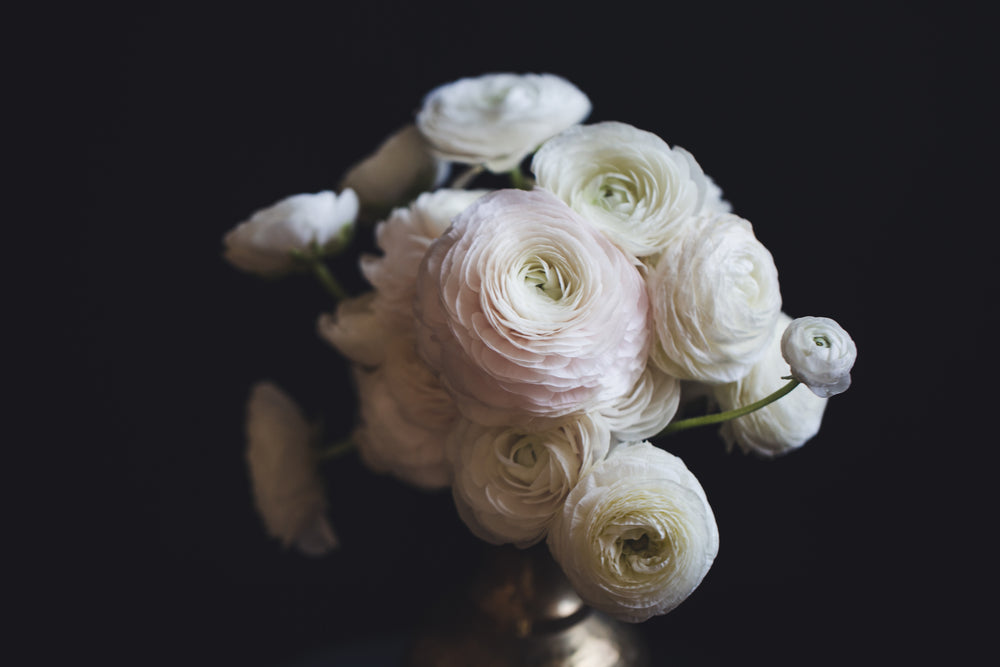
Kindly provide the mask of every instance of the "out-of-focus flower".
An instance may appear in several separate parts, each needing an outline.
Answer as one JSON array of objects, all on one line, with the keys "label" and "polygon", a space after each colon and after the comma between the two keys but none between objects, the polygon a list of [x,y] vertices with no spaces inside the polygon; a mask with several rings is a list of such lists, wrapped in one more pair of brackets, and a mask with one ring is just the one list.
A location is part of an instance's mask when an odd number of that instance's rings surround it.
[{"label": "out-of-focus flower", "polygon": [[445,441],[458,414],[453,402],[436,377],[417,355],[410,337],[394,337],[386,345],[384,362],[374,371],[355,366],[354,371],[360,405],[360,420],[353,436],[363,461],[374,471],[391,474],[408,483],[424,489],[436,489],[448,486],[451,480],[451,467],[446,458]]},{"label": "out-of-focus flower", "polygon": [[377,297],[373,303],[373,309],[388,326],[409,328],[413,327],[413,304],[416,280],[420,264],[430,244],[446,230],[454,217],[489,191],[477,190],[440,189],[434,192],[423,193],[409,206],[396,209],[387,219],[376,226],[375,235],[377,245],[384,253],[380,256],[366,255],[361,258],[361,271],[377,293]]},{"label": "out-of-focus flower", "polygon": [[449,164],[432,156],[426,141],[414,125],[410,124],[390,135],[375,152],[349,169],[340,184],[341,189],[350,188],[356,193],[363,207],[382,211],[404,204],[421,192],[431,190],[441,184],[447,176]]},{"label": "out-of-focus flower", "polygon": [[824,398],[844,392],[850,386],[851,380],[850,372],[856,360],[857,350],[854,341],[838,323],[830,318],[807,316],[793,320],[784,331],[781,340],[781,352],[784,359],[789,364],[792,377],[809,387],[816,395]]},{"label": "out-of-focus flower", "polygon": [[480,198],[456,218],[447,232],[432,244],[418,274],[416,310],[418,347],[433,369],[439,372],[466,417],[481,424],[523,427],[539,420],[582,412],[631,390],[645,366],[648,345],[647,298],[641,276],[630,260],[598,231],[550,193],[543,191],[500,190]]},{"label": "out-of-focus flower", "polygon": [[316,465],[315,454],[310,445],[311,431],[298,405],[281,389],[269,382],[259,382],[252,388],[247,407],[246,433],[248,440],[246,455],[256,507],[270,536],[279,539],[286,546],[293,546],[306,555],[320,556],[337,547],[338,541],[325,515],[326,501]]},{"label": "out-of-focus flower", "polygon": [[770,338],[781,307],[781,298],[777,272],[771,254],[757,239],[749,222],[731,213],[715,217],[705,216],[689,218],[664,250],[647,279],[649,287],[656,337],[650,356],[663,371],[682,379],[713,383],[732,382],[745,375],[761,355]]},{"label": "out-of-focus flower", "polygon": [[546,140],[582,120],[590,113],[591,105],[586,95],[565,79],[551,74],[524,74],[498,73],[462,79],[436,88],[427,95],[416,118],[417,126],[439,158],[467,164],[483,164],[491,171],[498,173],[511,170]]},{"label": "out-of-focus flower", "polygon": [[719,538],[714,515],[698,480],[677,457],[646,442],[619,445],[576,484],[549,530],[548,543],[553,555],[582,599],[597,609],[628,622],[642,622],[655,615],[670,612],[693,592],[710,569],[718,550]]},{"label": "out-of-focus flower", "polygon": [[368,292],[360,296],[348,299],[339,303],[334,313],[322,313],[317,320],[317,333],[352,362],[368,367],[374,367],[383,362],[385,350],[390,333],[383,322],[377,317],[373,305],[377,295],[373,292]]},{"label": "out-of-focus flower", "polygon": [[[816,396],[802,387],[798,387],[778,400],[749,414],[724,422],[719,431],[728,447],[738,445],[742,450],[766,457],[782,454],[801,446],[819,431],[827,400]],[[721,410],[726,411],[746,406],[767,396],[782,387],[787,381],[782,378],[789,375],[789,367],[781,355],[781,334],[792,320],[788,315],[781,313],[765,353],[744,377],[734,382],[715,386],[713,392]]]},{"label": "out-of-focus flower", "polygon": [[265,209],[255,212],[249,219],[230,230],[224,237],[224,258],[241,270],[262,275],[278,275],[294,267],[294,251],[309,252],[314,245],[322,249],[332,249],[349,235],[358,214],[359,204],[357,196],[352,190],[345,190],[338,195],[331,191],[290,196]]},{"label": "out-of-focus flower", "polygon": [[609,450],[610,436],[607,425],[599,418],[583,416],[563,422],[555,428],[533,433],[502,427],[483,427],[463,419],[449,437],[448,452],[455,469],[453,495],[460,515],[473,533],[485,541],[495,544],[512,543],[521,547],[529,546],[544,538],[549,525],[570,491],[595,462],[603,459]]},{"label": "out-of-focus flower", "polygon": [[599,228],[624,250],[639,258],[659,252],[684,220],[705,210],[717,211],[722,205],[717,192],[690,153],[681,149],[672,149],[657,135],[620,122],[604,122],[596,124],[572,127],[545,143],[534,156],[532,163],[538,186],[551,191]]}]

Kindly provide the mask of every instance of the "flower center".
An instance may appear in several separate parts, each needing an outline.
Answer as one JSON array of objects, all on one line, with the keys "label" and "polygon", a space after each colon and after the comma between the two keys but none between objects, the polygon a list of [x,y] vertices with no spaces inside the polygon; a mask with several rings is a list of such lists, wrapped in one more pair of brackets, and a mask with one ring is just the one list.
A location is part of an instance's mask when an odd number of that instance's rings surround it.
[{"label": "flower center", "polygon": [[532,443],[528,441],[522,441],[518,446],[513,455],[514,462],[522,466],[529,467],[534,466],[538,458]]},{"label": "flower center", "polygon": [[565,294],[567,287],[560,271],[541,258],[536,257],[528,263],[522,273],[525,283],[536,288],[551,300],[556,301],[562,299]]},{"label": "flower center", "polygon": [[635,191],[635,184],[630,180],[618,175],[612,175],[603,180],[599,186],[597,204],[610,211],[626,214],[633,212],[636,208],[638,198]]},{"label": "flower center", "polygon": [[831,344],[828,338],[824,335],[818,335],[813,337],[813,341],[817,346],[821,347],[830,348]]}]

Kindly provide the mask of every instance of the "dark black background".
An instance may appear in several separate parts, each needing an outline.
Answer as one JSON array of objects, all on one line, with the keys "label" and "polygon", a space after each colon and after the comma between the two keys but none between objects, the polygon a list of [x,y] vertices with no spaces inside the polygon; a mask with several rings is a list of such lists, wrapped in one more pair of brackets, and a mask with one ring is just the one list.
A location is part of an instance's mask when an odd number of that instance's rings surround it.
[{"label": "dark black background", "polygon": [[252,507],[243,456],[242,410],[250,383],[266,377],[279,383],[334,432],[348,430],[354,410],[340,359],[315,336],[315,317],[331,307],[324,293],[305,277],[269,284],[233,270],[221,258],[221,236],[251,212],[290,194],[334,188],[344,171],[411,118],[429,89],[460,77],[495,71],[554,72],[576,83],[593,101],[591,120],[625,121],[691,150],[775,257],[787,313],[832,316],[851,332],[860,349],[851,390],[830,400],[822,432],[801,450],[773,462],[727,453],[714,431],[686,434],[670,446],[699,477],[715,509],[722,540],[718,559],[702,586],[675,612],[640,626],[660,665],[903,663],[916,656],[969,651],[976,625],[964,616],[988,580],[974,573],[983,530],[965,473],[980,466],[972,451],[988,446],[949,401],[967,373],[990,362],[977,341],[997,325],[988,272],[968,251],[989,243],[996,216],[980,205],[988,182],[986,136],[973,122],[996,75],[978,30],[985,17],[913,3],[881,3],[853,12],[829,3],[780,10],[712,3],[660,3],[655,11],[625,3],[558,9],[542,3],[369,3],[185,9],[170,3],[86,10],[64,56],[82,95],[78,119],[86,145],[86,214],[72,226],[72,278],[64,286],[74,306],[66,351],[84,365],[61,389],[75,396],[74,433],[86,446],[85,502],[66,502],[59,512],[87,593],[74,598],[90,649],[106,660],[140,664],[284,664],[323,649],[396,644],[440,593],[472,571],[484,552],[456,518],[448,494],[425,494],[367,471],[353,457],[328,465],[330,516],[343,548],[324,560],[308,560],[266,538]]}]

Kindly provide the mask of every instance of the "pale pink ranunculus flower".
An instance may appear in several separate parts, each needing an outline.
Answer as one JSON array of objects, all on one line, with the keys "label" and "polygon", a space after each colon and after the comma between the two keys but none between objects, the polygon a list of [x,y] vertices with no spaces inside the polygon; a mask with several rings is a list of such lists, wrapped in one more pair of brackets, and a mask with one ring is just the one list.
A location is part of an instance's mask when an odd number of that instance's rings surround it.
[{"label": "pale pink ranunculus flower", "polygon": [[709,570],[718,551],[719,537],[714,515],[700,483],[679,458],[646,442],[622,444],[614,448],[605,460],[595,465],[571,492],[548,532],[549,549],[582,599],[591,606],[625,622],[641,622],[674,609],[695,590]]},{"label": "pale pink ranunculus flower", "polygon": [[326,516],[326,502],[324,490],[318,472],[315,452],[311,446],[312,432],[300,408],[283,390],[269,382],[259,382],[253,386],[247,404],[246,427],[247,443],[246,458],[250,475],[255,505],[270,536],[279,539],[285,547],[294,546],[305,555],[320,556],[338,547],[338,540]]},{"label": "pale pink ranunculus flower", "polygon": [[584,411],[630,391],[645,366],[648,348],[648,300],[641,275],[625,254],[554,195],[544,191],[499,190],[481,198],[455,218],[450,229],[431,245],[418,276],[416,308],[419,351],[440,375],[466,417],[481,424],[520,426]]},{"label": "pale pink ranunculus flower", "polygon": [[733,214],[722,214],[717,216],[698,216],[685,221],[660,255],[647,277],[654,321],[655,339],[650,352],[651,358],[664,372],[682,379],[715,384],[731,382],[743,377],[760,357],[769,341],[781,307],[781,297],[776,266],[769,251],[756,237],[749,222]]},{"label": "pale pink ranunculus flower", "polygon": [[487,427],[462,419],[448,438],[448,455],[454,466],[453,496],[460,516],[475,535],[492,544],[512,543],[520,547],[525,547],[544,539],[549,525],[576,483],[595,463],[603,459],[609,450],[611,438],[607,424],[598,415],[564,419],[554,428],[536,432],[528,432],[508,427]]}]

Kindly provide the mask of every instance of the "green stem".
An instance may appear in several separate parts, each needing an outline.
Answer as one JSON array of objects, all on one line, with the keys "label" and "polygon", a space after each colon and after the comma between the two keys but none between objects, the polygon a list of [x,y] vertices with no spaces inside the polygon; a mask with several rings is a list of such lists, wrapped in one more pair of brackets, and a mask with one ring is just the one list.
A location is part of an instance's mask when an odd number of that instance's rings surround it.
[{"label": "green stem", "polygon": [[335,278],[321,259],[314,256],[310,262],[310,268],[315,276],[321,284],[333,297],[337,302],[347,299],[349,295]]},{"label": "green stem", "polygon": [[341,457],[353,451],[356,447],[355,443],[348,438],[343,440],[335,442],[327,446],[317,454],[317,459],[321,461],[333,460]]},{"label": "green stem", "polygon": [[523,173],[519,165],[517,165],[507,173],[514,188],[524,190],[531,190],[533,186],[533,181]]},{"label": "green stem", "polygon": [[755,402],[743,407],[723,412],[685,419],[672,422],[655,436],[656,437],[699,426],[721,423],[751,413],[776,401],[790,392],[799,384],[799,380],[791,379],[789,382],[771,394]]},{"label": "green stem", "polygon": [[472,180],[474,178],[484,170],[484,166],[480,164],[471,166],[453,180],[449,187],[453,189],[464,189]]}]

